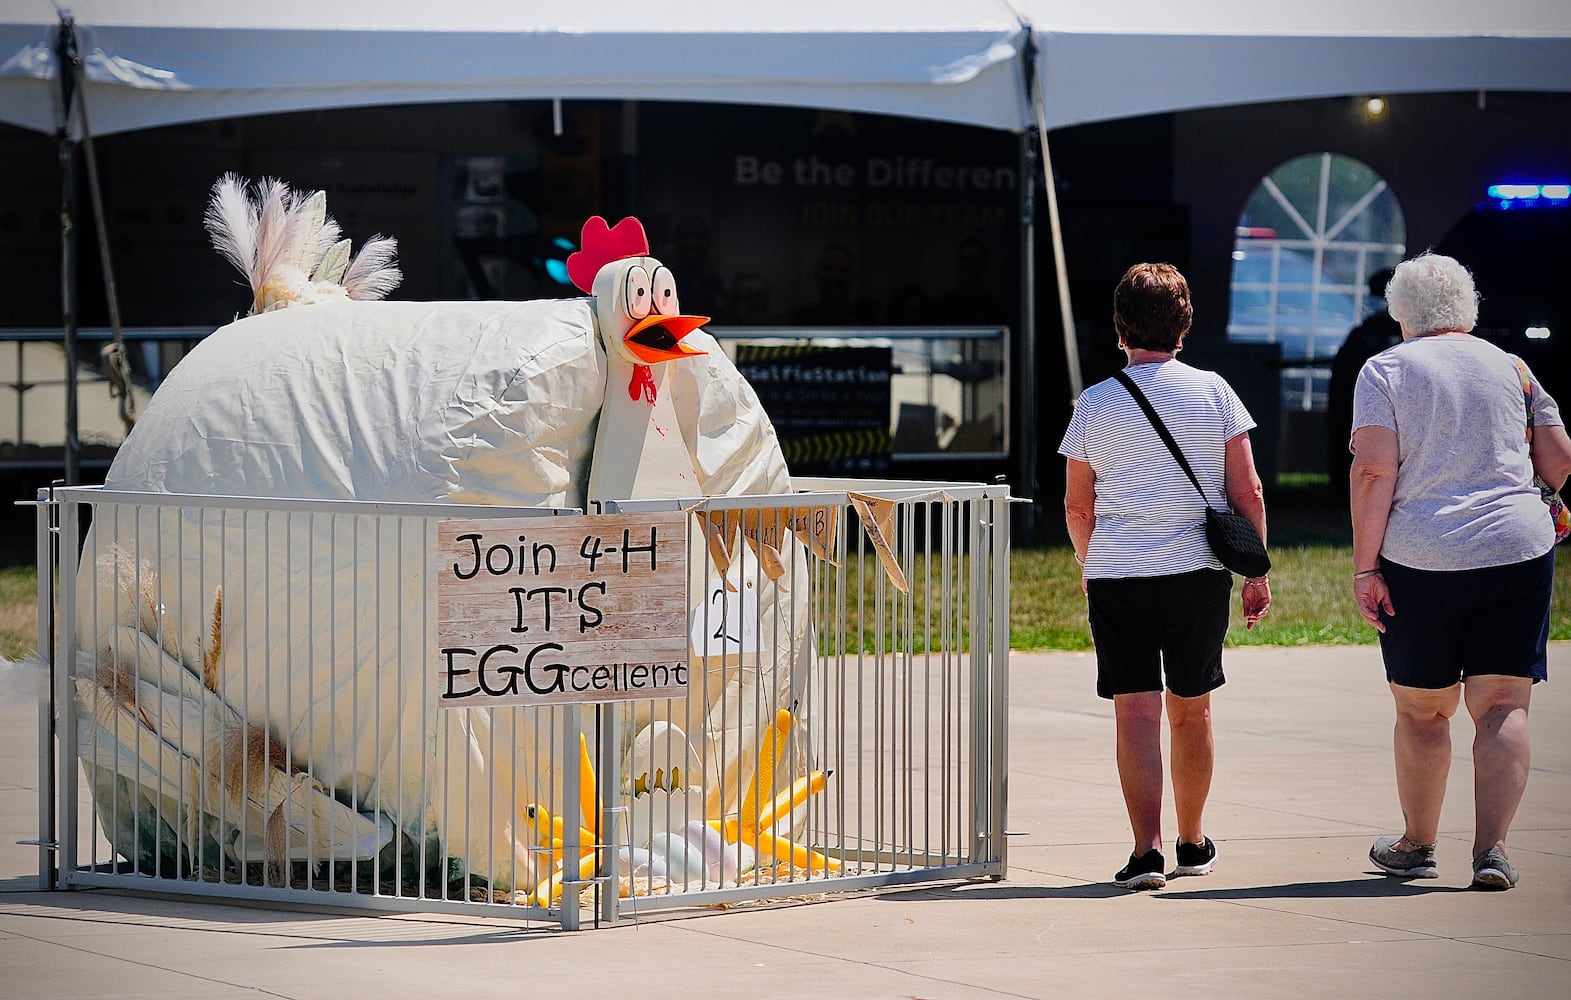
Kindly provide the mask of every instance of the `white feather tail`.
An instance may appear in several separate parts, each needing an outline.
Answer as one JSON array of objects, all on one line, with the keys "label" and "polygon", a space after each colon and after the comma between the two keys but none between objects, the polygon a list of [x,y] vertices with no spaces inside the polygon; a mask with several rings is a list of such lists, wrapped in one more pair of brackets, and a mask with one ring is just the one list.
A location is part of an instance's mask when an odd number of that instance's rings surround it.
[{"label": "white feather tail", "polygon": [[397,246],[396,239],[378,234],[365,243],[344,274],[342,283],[351,299],[379,299],[384,297],[401,283],[402,273],[395,263]]},{"label": "white feather tail", "polygon": [[402,275],[395,262],[397,241],[377,235],[367,242],[351,262],[349,241],[342,238],[341,226],[327,214],[325,192],[297,192],[277,178],[265,178],[257,185],[254,198],[243,179],[231,173],[216,181],[204,221],[216,250],[245,274],[253,295],[251,315],[291,305],[348,298],[371,299],[383,298],[400,284]]},{"label": "white feather tail", "polygon": [[247,195],[244,183],[236,174],[228,173],[215,182],[204,220],[215,249],[247,277],[248,281],[253,280],[256,261],[255,237],[257,224],[255,209]]}]

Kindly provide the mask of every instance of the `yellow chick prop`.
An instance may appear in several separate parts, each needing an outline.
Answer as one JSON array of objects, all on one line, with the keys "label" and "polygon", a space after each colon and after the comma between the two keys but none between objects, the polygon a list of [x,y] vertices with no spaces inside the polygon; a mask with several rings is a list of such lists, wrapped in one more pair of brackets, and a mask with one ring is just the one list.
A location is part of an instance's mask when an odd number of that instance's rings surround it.
[{"label": "yellow chick prop", "polygon": [[[551,814],[545,807],[532,802],[524,808],[525,817],[535,832],[537,843],[548,850],[553,869],[548,877],[540,880],[535,890],[534,901],[539,907],[548,908],[561,896],[565,865],[566,826],[562,818]],[[578,880],[588,880],[596,875],[601,844],[598,834],[600,819],[600,805],[595,774],[588,749],[586,736],[580,733],[580,755],[579,796],[583,819],[590,825],[577,827],[577,838],[579,845]]]},{"label": "yellow chick prop", "polygon": [[826,788],[828,773],[813,771],[796,779],[789,788],[782,790],[766,803],[762,798],[771,783],[777,760],[784,748],[795,718],[789,710],[782,709],[777,712],[774,723],[761,738],[754,772],[740,803],[740,819],[712,820],[707,824],[728,843],[743,844],[760,856],[767,855],[775,859],[809,871],[838,871],[841,867],[838,861],[788,839],[768,832],[780,816],[787,814]]}]

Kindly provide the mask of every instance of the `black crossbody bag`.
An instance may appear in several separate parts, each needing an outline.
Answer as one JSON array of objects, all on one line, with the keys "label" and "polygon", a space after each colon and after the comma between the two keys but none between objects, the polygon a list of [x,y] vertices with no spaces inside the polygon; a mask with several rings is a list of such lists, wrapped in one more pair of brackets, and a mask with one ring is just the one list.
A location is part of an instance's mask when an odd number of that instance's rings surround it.
[{"label": "black crossbody bag", "polygon": [[1249,579],[1267,575],[1271,564],[1264,544],[1250,522],[1240,514],[1216,509],[1210,503],[1191,468],[1168,429],[1144,394],[1123,370],[1113,376],[1128,390],[1199,493],[1206,504],[1205,517],[1205,534],[1212,551],[1227,569]]}]

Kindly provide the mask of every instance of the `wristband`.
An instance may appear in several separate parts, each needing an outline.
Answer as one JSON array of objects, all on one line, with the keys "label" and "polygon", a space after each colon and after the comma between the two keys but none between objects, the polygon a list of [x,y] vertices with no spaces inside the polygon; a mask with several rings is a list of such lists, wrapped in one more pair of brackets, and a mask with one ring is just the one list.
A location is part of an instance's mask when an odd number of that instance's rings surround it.
[{"label": "wristband", "polygon": [[1377,568],[1355,572],[1353,576],[1354,581],[1382,574],[1382,570]]}]

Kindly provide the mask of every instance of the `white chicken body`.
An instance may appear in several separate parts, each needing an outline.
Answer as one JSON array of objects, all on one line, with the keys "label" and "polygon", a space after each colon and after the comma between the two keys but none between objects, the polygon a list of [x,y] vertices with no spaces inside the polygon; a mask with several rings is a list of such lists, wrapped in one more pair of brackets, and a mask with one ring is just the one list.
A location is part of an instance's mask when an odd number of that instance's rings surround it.
[{"label": "white chicken body", "polygon": [[[252,316],[216,332],[170,374],[106,474],[106,486],[132,491],[242,496],[579,506],[586,500],[785,493],[791,482],[774,431],[753,391],[696,318],[677,314],[674,282],[658,261],[641,253],[602,263],[594,272],[594,300],[466,303],[337,302]],[[431,711],[428,634],[410,623],[435,621],[435,598],[425,575],[382,572],[425,550],[425,525],[413,519],[374,534],[356,518],[311,519],[274,511],[246,517],[243,531],[202,511],[139,505],[119,534],[148,548],[128,554],[161,583],[169,617],[185,640],[170,654],[200,674],[202,634],[221,584],[225,638],[213,691],[251,724],[267,731],[324,785],[350,797],[354,809],[384,815],[410,835],[439,839],[446,855],[493,863],[493,885],[529,885],[536,876],[530,845],[488,801],[532,801],[550,776],[532,714],[476,708],[452,713]],[[799,635],[809,618],[805,582],[787,593],[768,584],[759,607],[792,606],[760,620],[792,622],[795,632],[762,630],[760,654],[707,659],[695,651],[692,697],[673,708],[732,791],[758,738],[755,705],[790,704],[812,644]],[[79,608],[125,609],[117,583],[84,567],[78,576]],[[122,621],[83,616],[77,623],[82,649],[98,649]],[[806,581],[805,554],[793,545],[788,579]],[[90,558],[108,544],[96,523],[85,546]],[[470,794],[473,811],[436,805]]]}]

